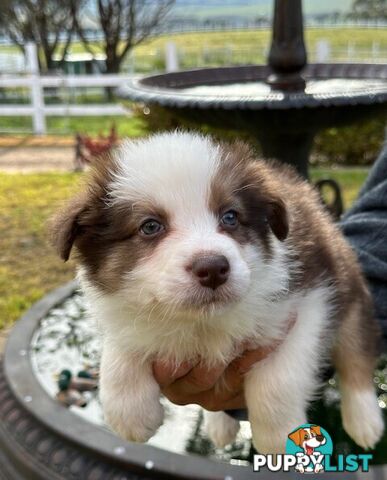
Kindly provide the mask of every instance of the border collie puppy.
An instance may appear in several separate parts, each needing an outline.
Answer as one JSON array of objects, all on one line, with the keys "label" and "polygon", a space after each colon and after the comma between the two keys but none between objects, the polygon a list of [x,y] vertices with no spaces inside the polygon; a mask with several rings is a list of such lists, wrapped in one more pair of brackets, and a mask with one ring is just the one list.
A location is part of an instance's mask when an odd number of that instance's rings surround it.
[{"label": "border collie puppy", "polygon": [[[101,363],[100,394],[106,421],[119,435],[131,441],[146,442],[163,423],[163,408],[159,401],[160,389],[152,374],[152,363],[156,358],[175,363],[200,361],[208,366],[231,361],[247,339],[252,346],[269,346],[282,339],[280,346],[245,375],[245,395],[255,448],[262,453],[283,453],[288,433],[307,421],[306,409],[320,387],[321,372],[332,359],[339,376],[342,418],[345,429],[355,442],[365,448],[372,448],[382,435],[383,423],[373,384],[373,371],[377,357],[378,329],[372,313],[372,303],[354,253],[322,207],[316,192],[289,167],[258,160],[245,144],[226,145],[197,134],[177,132],[154,135],[144,140],[126,141],[111,154],[94,165],[86,188],[56,218],[53,225],[53,240],[62,258],[66,261],[74,244],[76,248],[80,282],[87,300],[90,316],[97,320],[102,333],[103,347]],[[208,413],[207,430],[218,447],[232,442],[239,428],[239,423],[224,413]],[[289,321],[297,318],[289,331]]]}]

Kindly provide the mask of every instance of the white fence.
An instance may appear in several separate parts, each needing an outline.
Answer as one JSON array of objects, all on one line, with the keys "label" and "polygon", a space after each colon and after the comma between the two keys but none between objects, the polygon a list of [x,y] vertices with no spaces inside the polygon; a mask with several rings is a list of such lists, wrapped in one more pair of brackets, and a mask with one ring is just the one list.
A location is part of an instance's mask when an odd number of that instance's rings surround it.
[{"label": "white fence", "polygon": [[30,91],[31,103],[28,105],[0,104],[0,116],[31,116],[33,119],[33,130],[35,134],[46,134],[46,116],[107,116],[128,114],[128,112],[122,105],[116,104],[70,105],[45,105],[43,92],[44,88],[51,87],[55,88],[66,87],[70,88],[77,87],[119,87],[133,77],[130,76],[118,75],[79,75],[57,76],[41,76],[39,72],[36,44],[26,44],[27,71],[30,73],[24,75],[18,75],[0,76],[0,88],[27,87]]}]

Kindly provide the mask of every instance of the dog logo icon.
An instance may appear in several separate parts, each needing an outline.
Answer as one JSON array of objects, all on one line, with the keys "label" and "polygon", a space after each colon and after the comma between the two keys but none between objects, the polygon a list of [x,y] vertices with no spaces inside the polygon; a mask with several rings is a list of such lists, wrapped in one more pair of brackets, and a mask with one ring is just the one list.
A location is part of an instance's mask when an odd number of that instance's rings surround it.
[{"label": "dog logo icon", "polygon": [[332,441],[328,433],[321,426],[310,424],[306,424],[300,426],[289,434],[286,446],[286,453],[294,454],[297,458],[297,462],[295,470],[300,473],[320,473],[324,471],[324,459],[325,455],[332,455],[333,447]]}]

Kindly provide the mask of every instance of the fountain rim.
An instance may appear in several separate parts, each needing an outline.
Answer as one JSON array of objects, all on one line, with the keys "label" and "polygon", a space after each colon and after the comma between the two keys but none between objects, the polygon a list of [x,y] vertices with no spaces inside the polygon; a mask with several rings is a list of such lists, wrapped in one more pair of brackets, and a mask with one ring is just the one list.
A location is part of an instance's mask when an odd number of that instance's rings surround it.
[{"label": "fountain rim", "polygon": [[228,96],[204,95],[178,92],[183,88],[205,85],[216,85],[260,81],[265,81],[271,71],[267,65],[249,65],[234,67],[209,68],[189,70],[135,78],[127,84],[118,89],[118,96],[123,99],[152,104],[157,104],[163,107],[226,110],[234,109],[243,110],[278,110],[291,109],[367,105],[387,103],[387,64],[349,63],[320,63],[318,64],[308,64],[304,70],[303,74],[306,80],[322,80],[337,79],[360,80],[384,80],[386,84],[376,88],[369,88],[350,94],[343,94],[325,93],[309,95],[302,92],[292,92],[272,91],[264,98],[258,99],[253,96]]},{"label": "fountain rim", "polygon": [[[150,445],[136,444],[121,439],[109,431],[78,416],[63,406],[48,394],[41,385],[33,370],[30,356],[31,350],[31,341],[41,320],[53,308],[72,296],[79,288],[78,283],[74,280],[51,292],[31,307],[31,309],[17,321],[8,338],[3,359],[4,372],[8,385],[18,404],[47,429],[49,433],[89,452],[108,464],[118,465],[130,472],[132,468],[134,472],[147,478],[194,479],[213,480],[227,477],[244,480],[253,480],[256,475],[248,467],[228,464],[193,455],[182,455],[164,450]],[[145,466],[150,460],[154,465],[151,470]]]}]

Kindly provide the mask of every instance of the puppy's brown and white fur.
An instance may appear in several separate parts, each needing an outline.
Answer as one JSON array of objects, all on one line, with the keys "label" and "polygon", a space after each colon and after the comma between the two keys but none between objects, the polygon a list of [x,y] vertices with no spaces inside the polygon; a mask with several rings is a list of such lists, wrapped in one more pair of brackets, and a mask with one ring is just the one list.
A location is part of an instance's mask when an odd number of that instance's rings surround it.
[{"label": "puppy's brown and white fur", "polygon": [[[163,422],[163,409],[159,401],[160,390],[152,375],[152,362],[157,358],[170,362],[201,361],[210,365],[230,362],[246,339],[254,346],[267,346],[279,339],[285,339],[276,351],[253,367],[245,377],[245,394],[255,447],[262,453],[283,451],[288,433],[306,422],[306,408],[319,386],[319,372],[331,357],[340,377],[343,424],[350,436],[362,447],[372,447],[382,435],[383,423],[373,386],[372,377],[377,351],[378,328],[372,316],[371,301],[354,254],[321,206],[315,191],[289,168],[257,160],[245,144],[221,145],[203,136],[178,132],[158,135],[142,140],[125,142],[109,157],[98,162],[92,171],[88,187],[59,214],[53,226],[54,241],[62,257],[67,260],[74,243],[79,264],[79,277],[88,302],[90,315],[98,321],[103,339],[100,393],[106,420],[119,435],[133,441],[147,441]],[[217,445],[230,444],[238,430],[238,423],[224,413],[208,413],[207,430]],[[298,318],[288,333],[289,317]],[[219,259],[227,264],[219,267]]]}]

